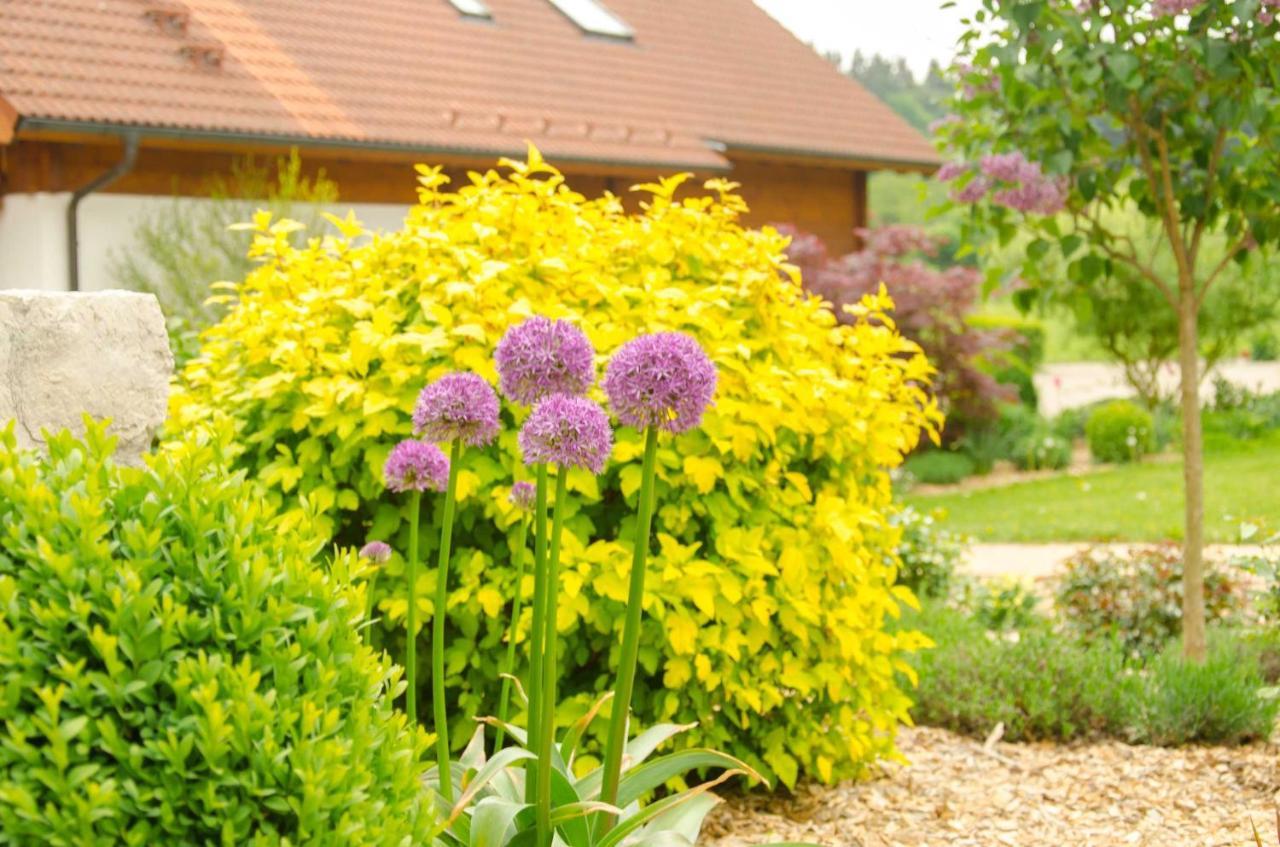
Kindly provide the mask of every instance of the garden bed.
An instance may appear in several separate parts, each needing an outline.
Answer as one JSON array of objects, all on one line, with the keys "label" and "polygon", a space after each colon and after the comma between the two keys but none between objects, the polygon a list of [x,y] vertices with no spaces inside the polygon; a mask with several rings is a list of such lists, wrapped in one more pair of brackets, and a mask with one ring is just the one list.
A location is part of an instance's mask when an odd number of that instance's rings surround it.
[{"label": "garden bed", "polygon": [[1110,742],[1072,745],[984,743],[932,728],[903,728],[899,745],[910,764],[886,766],[876,780],[828,787],[803,785],[792,797],[753,795],[731,799],[715,811],[706,828],[713,847],[735,847],[778,840],[869,847],[936,845],[1052,845],[1147,845],[1151,846],[1253,844],[1251,820],[1268,844],[1275,838],[1275,797],[1280,788],[1280,761],[1275,744],[1167,749]]}]

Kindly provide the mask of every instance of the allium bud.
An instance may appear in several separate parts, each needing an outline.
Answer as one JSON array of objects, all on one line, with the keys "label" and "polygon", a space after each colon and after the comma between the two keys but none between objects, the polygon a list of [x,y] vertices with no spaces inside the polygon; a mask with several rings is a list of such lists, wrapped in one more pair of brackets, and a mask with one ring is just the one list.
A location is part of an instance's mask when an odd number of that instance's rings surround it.
[{"label": "allium bud", "polygon": [[531,405],[552,394],[584,395],[595,380],[594,349],[582,331],[567,321],[534,316],[509,329],[498,344],[495,353],[495,360],[499,375],[499,388],[503,395],[514,402]]},{"label": "allium bud", "polygon": [[499,430],[499,406],[497,397],[491,386],[481,377],[473,373],[453,373],[436,380],[424,388],[418,398],[413,414],[414,432],[430,441],[439,443],[460,440],[471,446],[483,446],[493,441]]},{"label": "allium bud", "polygon": [[538,403],[520,431],[519,442],[526,465],[556,464],[562,467],[583,467],[597,474],[602,471],[612,448],[612,432],[607,415],[599,405],[587,398],[556,393]]},{"label": "allium bud", "polygon": [[659,333],[637,337],[619,349],[608,364],[604,384],[613,412],[623,424],[639,429],[657,426],[669,432],[680,433],[698,425],[714,394],[717,376],[715,367],[695,339],[682,333]]},{"label": "allium bud", "polygon": [[535,505],[536,491],[534,484],[527,481],[521,481],[513,484],[508,499],[517,509],[524,511],[531,511]]},{"label": "allium bud", "polygon": [[360,557],[379,564],[387,562],[390,558],[392,554],[392,550],[390,546],[384,542],[375,540],[367,543],[360,549],[359,554]]},{"label": "allium bud", "polygon": [[430,443],[409,439],[397,444],[389,455],[384,468],[384,477],[387,488],[395,492],[422,491],[442,491],[446,488],[449,472],[449,460],[438,447]]}]

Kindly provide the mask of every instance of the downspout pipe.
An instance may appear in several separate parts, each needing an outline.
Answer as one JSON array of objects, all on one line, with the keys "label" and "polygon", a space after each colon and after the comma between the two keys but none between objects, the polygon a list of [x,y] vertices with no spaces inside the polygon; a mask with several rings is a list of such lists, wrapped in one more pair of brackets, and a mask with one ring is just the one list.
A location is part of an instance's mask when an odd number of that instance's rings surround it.
[{"label": "downspout pipe", "polygon": [[136,132],[128,132],[121,135],[124,147],[122,158],[113,166],[85,185],[73,192],[66,208],[66,227],[68,266],[68,287],[71,292],[80,292],[78,240],[78,209],[82,200],[89,195],[107,186],[132,170],[136,162],[140,134]]}]

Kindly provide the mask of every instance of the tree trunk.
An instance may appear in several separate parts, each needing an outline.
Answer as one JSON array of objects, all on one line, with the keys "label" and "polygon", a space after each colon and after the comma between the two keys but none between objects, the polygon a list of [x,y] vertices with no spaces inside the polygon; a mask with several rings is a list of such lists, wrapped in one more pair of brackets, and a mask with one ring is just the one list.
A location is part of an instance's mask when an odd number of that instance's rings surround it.
[{"label": "tree trunk", "polygon": [[1185,658],[1202,663],[1206,655],[1203,548],[1203,450],[1200,401],[1199,397],[1198,328],[1197,306],[1194,291],[1183,288],[1179,300],[1179,337],[1180,389],[1183,426],[1183,450],[1185,503],[1183,581],[1183,614],[1182,627]]}]

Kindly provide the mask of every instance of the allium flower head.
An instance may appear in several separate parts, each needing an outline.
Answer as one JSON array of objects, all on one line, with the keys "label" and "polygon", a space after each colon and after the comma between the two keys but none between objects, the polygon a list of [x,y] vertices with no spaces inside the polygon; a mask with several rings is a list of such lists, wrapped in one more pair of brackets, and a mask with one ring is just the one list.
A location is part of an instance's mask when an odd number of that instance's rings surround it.
[{"label": "allium flower head", "polygon": [[379,564],[387,562],[390,558],[392,554],[392,550],[390,546],[384,542],[380,541],[370,541],[363,546],[358,553],[360,557]]},{"label": "allium flower head", "polygon": [[583,395],[595,380],[594,351],[588,339],[575,325],[563,320],[551,320],[544,317],[532,317],[509,329],[496,347],[495,359],[500,378],[499,389],[510,400],[526,405],[533,405],[545,397],[558,393],[573,395]]},{"label": "allium flower head", "polygon": [[446,488],[449,472],[449,460],[438,447],[433,444],[406,438],[395,446],[388,457],[384,469],[384,476],[387,487],[394,492],[423,491],[442,491]]},{"label": "allium flower head", "polygon": [[519,442],[526,465],[557,464],[563,467],[583,467],[597,474],[601,472],[612,449],[612,432],[607,414],[598,404],[588,398],[563,394],[554,394],[539,402],[520,431]]},{"label": "allium flower head", "polygon": [[480,376],[467,372],[446,375],[426,386],[419,395],[413,414],[414,429],[417,434],[437,443],[461,440],[472,446],[483,446],[493,441],[499,430],[499,406],[497,397],[491,386]]},{"label": "allium flower head", "polygon": [[536,489],[532,482],[525,481],[521,481],[513,484],[508,499],[516,508],[525,511],[530,511],[534,507],[536,496]]},{"label": "allium flower head", "polygon": [[607,368],[604,384],[613,411],[622,423],[641,430],[657,425],[668,432],[680,433],[698,425],[714,394],[717,370],[695,339],[682,333],[658,333],[640,336],[625,344],[614,354]]}]

